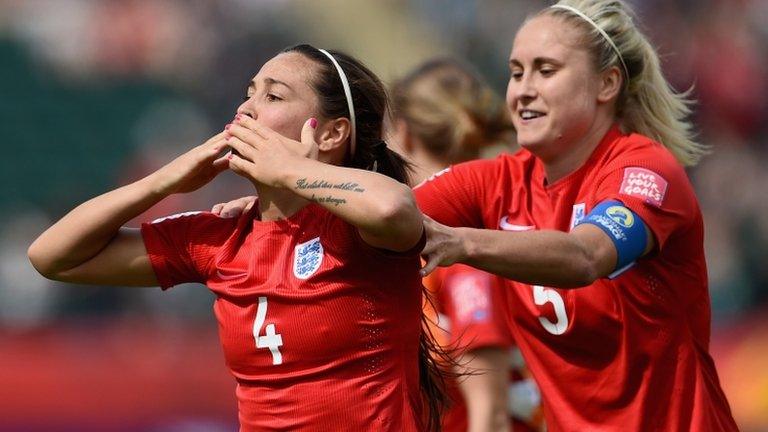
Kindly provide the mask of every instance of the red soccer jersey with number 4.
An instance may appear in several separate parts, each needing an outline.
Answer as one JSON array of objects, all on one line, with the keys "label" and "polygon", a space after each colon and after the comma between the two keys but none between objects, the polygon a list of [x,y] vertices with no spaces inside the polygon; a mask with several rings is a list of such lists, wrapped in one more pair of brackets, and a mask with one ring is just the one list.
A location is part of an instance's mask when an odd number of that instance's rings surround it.
[{"label": "red soccer jersey with number 4", "polygon": [[227,365],[236,378],[241,431],[419,431],[422,412],[419,388],[418,355],[422,289],[418,271],[420,264],[418,254],[424,242],[406,254],[386,253],[364,244],[356,229],[316,204],[310,204],[286,220],[263,222],[253,210],[238,219],[223,219],[209,213],[178,215],[142,225],[142,234],[155,272],[163,289],[184,282],[204,282],[216,296],[214,307]]},{"label": "red soccer jersey with number 4", "polygon": [[655,236],[657,249],[614,279],[602,279],[579,289],[557,289],[508,281],[506,293],[512,333],[542,391],[547,425],[550,431],[733,431],[737,429],[708,351],[710,334],[710,304],[703,248],[703,221],[694,192],[683,169],[663,146],[639,135],[623,135],[616,126],[609,131],[585,164],[578,170],[552,184],[547,184],[541,162],[525,150],[491,160],[462,163],[432,177],[414,190],[423,213],[447,225],[516,231],[545,230],[568,231],[601,201],[618,200],[639,215]]}]

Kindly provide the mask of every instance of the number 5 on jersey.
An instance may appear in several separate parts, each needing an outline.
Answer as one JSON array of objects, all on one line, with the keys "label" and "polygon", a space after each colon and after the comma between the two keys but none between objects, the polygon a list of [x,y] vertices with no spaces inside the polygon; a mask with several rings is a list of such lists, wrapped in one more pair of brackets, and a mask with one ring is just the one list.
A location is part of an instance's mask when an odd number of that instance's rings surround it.
[{"label": "number 5 on jersey", "polygon": [[258,303],[256,317],[253,328],[253,334],[257,348],[268,348],[271,352],[273,365],[277,365],[282,364],[282,355],[279,349],[283,344],[281,335],[276,333],[275,324],[268,324],[265,329],[265,335],[261,337],[260,333],[266,317],[267,309],[267,297],[258,297]]},{"label": "number 5 on jersey", "polygon": [[569,322],[565,307],[564,301],[557,291],[537,285],[533,286],[533,295],[534,303],[540,306],[548,303],[552,303],[557,321],[553,322],[544,316],[538,318],[545,330],[554,335],[560,335],[564,333],[568,327]]}]

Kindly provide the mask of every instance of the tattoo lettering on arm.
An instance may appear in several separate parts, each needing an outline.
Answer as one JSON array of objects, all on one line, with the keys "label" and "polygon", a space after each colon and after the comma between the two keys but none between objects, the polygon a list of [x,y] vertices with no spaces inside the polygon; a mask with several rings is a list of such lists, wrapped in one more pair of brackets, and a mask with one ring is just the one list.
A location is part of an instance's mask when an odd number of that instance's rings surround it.
[{"label": "tattoo lettering on arm", "polygon": [[366,190],[357,183],[353,182],[331,183],[321,179],[312,180],[311,182],[306,179],[308,178],[301,178],[296,181],[296,189],[302,190],[317,189],[333,189],[356,192],[360,194]]},{"label": "tattoo lettering on arm", "polygon": [[337,198],[329,195],[327,196],[322,196],[318,197],[313,192],[311,200],[318,203],[328,203],[332,204],[337,207],[340,205],[347,203],[346,199],[341,198]]}]

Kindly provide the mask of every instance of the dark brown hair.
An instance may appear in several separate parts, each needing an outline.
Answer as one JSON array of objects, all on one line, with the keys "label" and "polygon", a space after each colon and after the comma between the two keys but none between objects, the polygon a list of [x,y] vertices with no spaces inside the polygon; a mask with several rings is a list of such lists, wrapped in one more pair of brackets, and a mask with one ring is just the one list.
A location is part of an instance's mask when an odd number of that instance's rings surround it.
[{"label": "dark brown hair", "polygon": [[[389,115],[389,98],[386,89],[379,78],[360,61],[344,53],[333,50],[328,50],[339,64],[344,72],[349,82],[354,106],[356,126],[356,150],[353,156],[348,155],[344,166],[369,170],[373,170],[375,161],[375,171],[404,183],[410,184],[410,164],[384,144],[382,136],[384,119]],[[320,113],[324,118],[332,119],[350,116],[347,102],[341,79],[336,69],[327,56],[311,45],[304,44],[286,48],[283,52],[297,52],[320,64],[319,73],[312,84],[320,102]]]}]

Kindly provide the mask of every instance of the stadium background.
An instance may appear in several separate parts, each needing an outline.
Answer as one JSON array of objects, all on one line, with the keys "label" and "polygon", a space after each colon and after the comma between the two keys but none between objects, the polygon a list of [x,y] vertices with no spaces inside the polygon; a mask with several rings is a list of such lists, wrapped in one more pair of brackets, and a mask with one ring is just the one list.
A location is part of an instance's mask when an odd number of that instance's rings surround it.
[{"label": "stadium background", "polygon": [[[202,286],[184,286],[162,294],[159,289],[110,289],[68,286],[43,280],[31,267],[24,252],[33,238],[53,220],[86,198],[140,177],[221,129],[232,116],[246,83],[264,61],[285,46],[305,41],[321,47],[343,49],[361,58],[388,82],[419,62],[435,55],[451,55],[468,60],[503,94],[508,73],[506,61],[514,30],[527,14],[544,4],[538,1],[482,0],[291,1],[283,0],[0,0],[0,134],[4,156],[0,160],[0,432],[17,431],[228,431],[236,429],[234,382],[224,367],[210,306],[213,297]],[[641,20],[663,56],[665,71],[679,90],[696,83],[695,95],[700,101],[695,116],[703,141],[713,146],[713,154],[690,172],[703,208],[714,317],[712,351],[736,419],[744,431],[768,431],[768,267],[764,262],[768,249],[768,0],[633,0]],[[249,192],[248,183],[227,172],[204,190],[164,201],[146,219],[183,210],[203,209]]]}]

